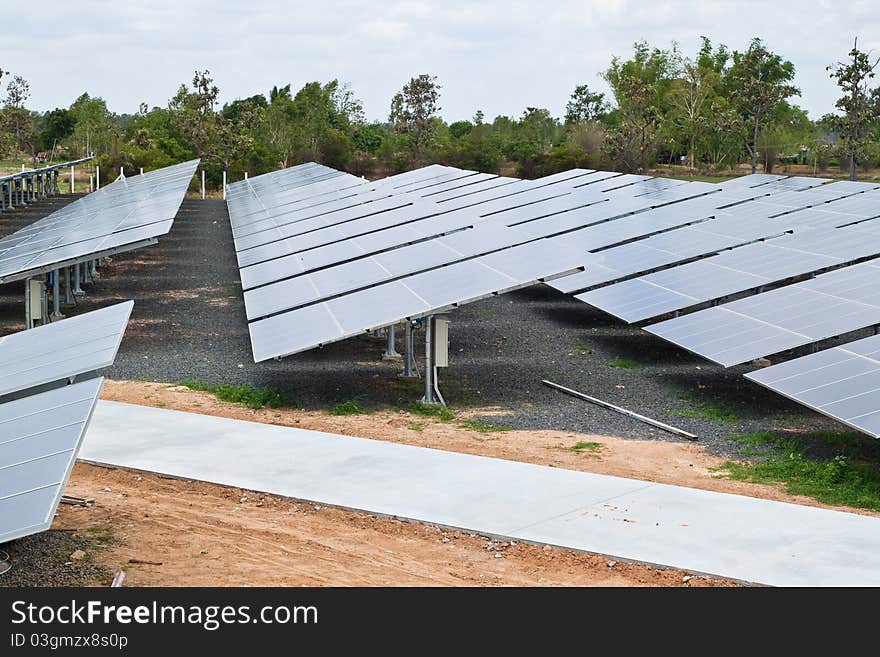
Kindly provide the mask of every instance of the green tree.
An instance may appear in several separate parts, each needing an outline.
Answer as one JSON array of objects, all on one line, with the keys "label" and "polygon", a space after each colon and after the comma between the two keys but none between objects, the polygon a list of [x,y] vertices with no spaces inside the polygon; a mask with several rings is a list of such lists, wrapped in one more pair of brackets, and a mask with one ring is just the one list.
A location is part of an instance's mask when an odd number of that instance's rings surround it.
[{"label": "green tree", "polygon": [[[839,62],[826,68],[841,89],[842,95],[834,105],[844,113],[836,122],[840,134],[839,149],[844,157],[848,160],[850,180],[857,180],[857,164],[864,151],[868,138],[868,131],[870,124],[878,118],[878,104],[872,101],[870,83],[875,75],[875,70],[880,62],[880,57],[871,63],[870,54],[859,50],[857,38],[849,55],[850,60],[846,64]],[[879,98],[878,90],[874,90],[875,95]]]},{"label": "green tree", "polygon": [[634,56],[627,61],[615,56],[603,76],[612,88],[617,105],[619,123],[608,137],[607,148],[619,167],[629,170],[642,170],[652,164],[656,156],[658,129],[670,106],[670,91],[679,75],[681,64],[681,57],[675,45],[669,50],[650,48],[646,42],[634,43]]},{"label": "green tree", "polygon": [[751,167],[753,174],[757,168],[759,135],[771,116],[773,111],[780,102],[800,93],[799,89],[792,84],[795,74],[795,69],[793,64],[768,50],[760,38],[754,38],[745,53],[734,52],[732,65],[728,75],[728,87],[732,104],[739,112],[748,128],[748,135],[745,141],[746,146],[751,156]]},{"label": "green tree", "polygon": [[604,94],[591,91],[588,85],[584,84],[576,87],[566,106],[565,125],[573,125],[593,121],[600,121],[607,115],[608,109]]},{"label": "green tree", "polygon": [[681,77],[675,81],[670,91],[671,117],[672,126],[679,135],[687,150],[689,166],[693,167],[697,166],[699,148],[706,142],[712,127],[710,112],[718,95],[721,78],[727,59],[727,50],[723,45],[714,50],[708,38],[702,36],[702,46],[695,60],[685,59],[681,69]]},{"label": "green tree", "polygon": [[407,136],[412,153],[412,160],[415,167],[421,166],[426,151],[435,146],[435,125],[433,121],[440,109],[439,102],[441,86],[437,82],[437,77],[423,74],[410,80],[392,99],[390,118],[391,125],[398,134]]},{"label": "green tree", "polygon": [[39,135],[40,148],[49,149],[72,135],[76,126],[76,119],[69,109],[58,108],[46,113],[43,117]]},{"label": "green tree", "polygon": [[35,115],[24,106],[30,95],[29,83],[21,76],[15,75],[9,81],[7,85],[7,92],[3,102],[3,124],[10,136],[15,149],[22,153],[33,152],[36,144],[35,133]]}]

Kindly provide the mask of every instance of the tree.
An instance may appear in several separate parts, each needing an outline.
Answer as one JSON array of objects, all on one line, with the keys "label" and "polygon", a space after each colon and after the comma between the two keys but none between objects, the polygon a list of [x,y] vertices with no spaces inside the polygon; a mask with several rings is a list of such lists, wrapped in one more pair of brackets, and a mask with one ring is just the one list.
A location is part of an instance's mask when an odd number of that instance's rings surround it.
[{"label": "tree", "polygon": [[193,147],[199,158],[203,158],[207,155],[212,141],[216,136],[217,115],[214,110],[220,91],[210,76],[210,70],[195,71],[192,81],[192,91],[182,84],[171,104],[171,108],[175,113],[178,127],[187,140]]},{"label": "tree", "polygon": [[69,108],[76,121],[74,132],[74,140],[75,148],[81,152],[90,153],[99,150],[97,142],[103,147],[107,146],[104,136],[110,119],[110,113],[104,100],[98,97],[92,97],[87,93],[83,93]]},{"label": "tree", "polygon": [[55,145],[73,134],[76,124],[76,119],[69,109],[58,108],[45,114],[39,134],[39,140],[40,144],[43,149],[50,149]]},{"label": "tree", "polygon": [[670,108],[670,92],[681,68],[681,57],[675,45],[669,50],[651,49],[646,42],[634,43],[634,58],[625,61],[614,56],[610,68],[602,75],[612,88],[617,103],[620,122],[609,135],[610,155],[626,170],[642,170],[653,162],[657,145],[657,133],[662,119]]},{"label": "tree", "polygon": [[604,94],[592,92],[587,84],[576,87],[566,106],[565,125],[574,125],[591,121],[601,120],[607,113],[608,109]]},{"label": "tree", "polygon": [[722,45],[715,51],[708,38],[702,36],[702,46],[695,60],[684,60],[680,79],[676,80],[670,93],[672,125],[681,136],[687,150],[689,166],[697,167],[698,147],[705,141],[711,128],[711,119],[709,112],[717,95],[722,73],[727,62],[727,49]]},{"label": "tree", "polygon": [[437,77],[423,74],[410,80],[392,99],[390,118],[390,122],[397,134],[409,136],[412,150],[412,158],[414,166],[421,166],[425,151],[434,145],[436,138],[433,120],[441,108],[438,105],[441,87],[437,82]]},{"label": "tree", "polygon": [[834,105],[844,113],[836,122],[840,134],[839,149],[849,162],[849,172],[850,180],[857,180],[857,164],[867,140],[868,125],[879,117],[877,103],[873,102],[869,85],[875,74],[875,70],[880,62],[880,57],[871,63],[870,54],[859,50],[856,38],[853,47],[849,53],[850,61],[846,64],[839,62],[825,68],[831,72],[830,78],[835,79],[843,94]]},{"label": "tree", "polygon": [[795,74],[794,65],[768,50],[759,38],[754,38],[745,53],[734,52],[732,65],[728,75],[730,96],[733,105],[740,113],[749,129],[746,146],[751,156],[751,164],[752,174],[757,170],[758,146],[760,130],[764,127],[778,103],[800,93],[799,89],[792,84]]},{"label": "tree", "polygon": [[35,144],[35,116],[24,106],[30,95],[29,84],[23,77],[16,75],[7,83],[7,92],[3,102],[4,107],[3,114],[3,123],[10,134],[15,148],[21,152],[33,151]]}]

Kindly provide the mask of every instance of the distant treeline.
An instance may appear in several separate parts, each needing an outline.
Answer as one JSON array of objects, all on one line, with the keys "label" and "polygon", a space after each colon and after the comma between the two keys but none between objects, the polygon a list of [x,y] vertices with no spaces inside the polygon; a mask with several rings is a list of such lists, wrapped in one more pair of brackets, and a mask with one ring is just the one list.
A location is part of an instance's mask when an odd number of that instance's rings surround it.
[{"label": "distant treeline", "polygon": [[197,71],[162,108],[142,104],[137,115],[112,113],[103,99],[84,93],[69,106],[40,114],[27,108],[31,88],[24,78],[0,71],[7,90],[0,113],[0,158],[38,158],[38,154],[73,157],[93,152],[107,170],[152,169],[200,156],[210,181],[217,186],[225,169],[235,179],[246,171],[253,175],[310,160],[369,177],[387,175],[435,162],[488,172],[508,172],[531,178],[575,167],[602,168],[628,172],[652,169],[658,164],[683,164],[697,171],[723,171],[745,162],[769,172],[780,162],[808,164],[823,172],[835,164],[854,175],[858,168],[880,168],[880,91],[872,82],[877,63],[855,45],[844,61],[829,65],[828,72],[842,90],[836,112],[813,121],[793,100],[801,92],[793,85],[795,66],[755,39],[741,52],[704,40],[694,57],[684,56],[675,44],[665,50],[637,42],[628,57],[614,57],[601,76],[613,91],[611,99],[583,84],[575,87],[563,117],[555,117],[545,108],[527,107],[519,117],[498,116],[490,121],[477,109],[472,118],[448,124],[440,117],[442,86],[436,77],[425,74],[413,78],[391,100],[387,122],[366,122],[361,102],[348,84],[311,82],[294,92],[289,84],[219,106],[219,90],[208,71]]}]

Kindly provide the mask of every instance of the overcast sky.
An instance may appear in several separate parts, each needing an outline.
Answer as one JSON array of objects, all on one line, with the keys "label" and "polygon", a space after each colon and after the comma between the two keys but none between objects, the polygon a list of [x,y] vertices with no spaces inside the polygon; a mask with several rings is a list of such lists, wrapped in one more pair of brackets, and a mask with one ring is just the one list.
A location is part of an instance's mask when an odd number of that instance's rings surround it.
[{"label": "overcast sky", "polygon": [[600,76],[613,55],[628,56],[633,42],[642,39],[664,48],[676,39],[687,56],[695,53],[702,34],[733,49],[745,49],[751,36],[762,36],[770,48],[794,62],[803,97],[796,101],[815,118],[833,109],[837,91],[824,66],[846,55],[856,35],[864,47],[880,50],[880,13],[877,0],[772,2],[691,0],[637,2],[625,0],[536,1],[498,0],[430,0],[357,2],[352,0],[283,1],[245,0],[53,1],[38,3],[4,2],[0,35],[0,67],[31,81],[31,107],[41,110],[67,106],[84,91],[104,97],[114,112],[136,112],[140,102],[164,106],[181,82],[191,80],[193,69],[211,69],[225,101],[258,93],[290,82],[295,90],[307,81],[348,80],[363,103],[368,119],[387,119],[391,95],[413,76],[423,73],[437,74],[442,85],[441,112],[448,121],[471,117],[478,108],[490,119],[499,114],[519,116],[526,106],[546,107],[559,117],[575,85],[583,83],[606,91]]}]

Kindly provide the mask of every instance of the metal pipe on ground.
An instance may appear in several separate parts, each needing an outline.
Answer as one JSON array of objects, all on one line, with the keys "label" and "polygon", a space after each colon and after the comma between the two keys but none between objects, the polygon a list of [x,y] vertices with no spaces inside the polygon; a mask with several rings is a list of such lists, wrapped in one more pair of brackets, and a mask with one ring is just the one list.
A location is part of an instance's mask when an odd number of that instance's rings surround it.
[{"label": "metal pipe on ground", "polygon": [[621,407],[547,380],[542,380],[542,383],[550,387],[575,397],[638,420],[650,425],[691,440],[697,440],[698,436],[695,435],[678,428]]}]

